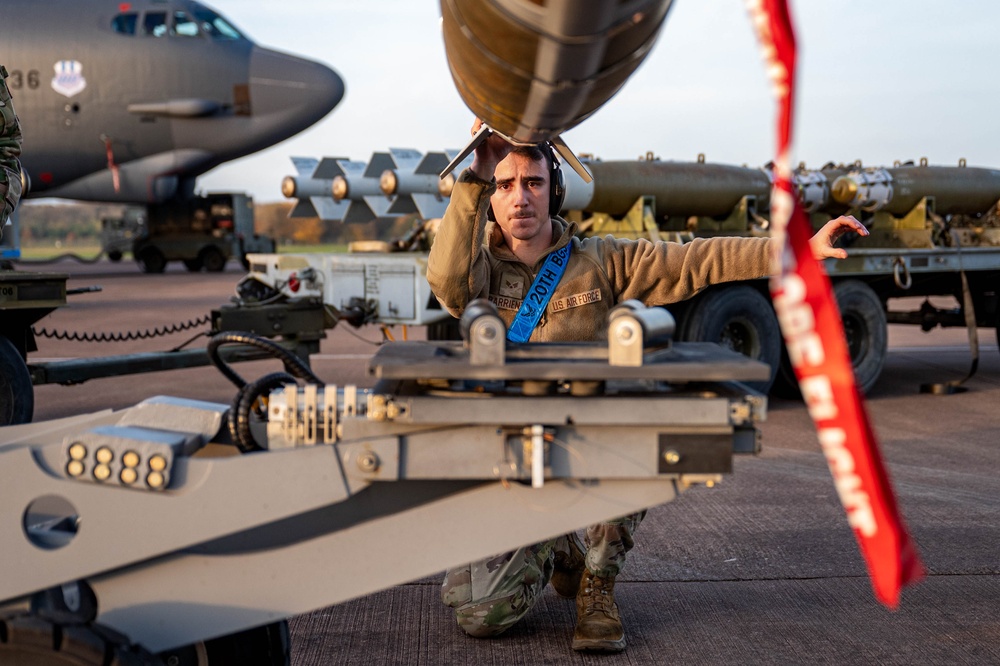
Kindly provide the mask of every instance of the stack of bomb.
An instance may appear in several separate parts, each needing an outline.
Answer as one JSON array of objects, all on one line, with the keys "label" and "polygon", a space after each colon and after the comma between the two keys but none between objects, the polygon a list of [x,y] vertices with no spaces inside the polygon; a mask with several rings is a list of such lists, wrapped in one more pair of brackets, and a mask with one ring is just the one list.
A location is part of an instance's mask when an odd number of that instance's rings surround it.
[{"label": "stack of bomb", "polygon": [[[745,195],[755,197],[758,211],[765,216],[769,213],[771,171],[769,167],[758,169],[711,163],[660,161],[650,157],[644,161],[585,161],[594,178],[593,182],[587,183],[571,170],[565,170],[567,193],[563,209],[605,213],[614,216],[624,216],[641,196],[655,196],[655,214],[657,221],[672,216],[691,216],[720,217],[729,214]],[[793,178],[806,213],[842,214],[851,211],[872,212],[881,211],[898,216],[905,215],[927,197],[934,197],[934,210],[941,215],[980,215],[990,210],[1000,198],[1000,170],[964,166],[964,160],[958,167],[930,166],[923,160],[919,166],[903,165],[890,168],[864,168],[857,164],[847,166],[829,164],[818,170],[798,169]]]},{"label": "stack of bomb", "polygon": [[372,169],[385,164],[386,153],[376,153],[369,164],[344,158],[324,158],[318,161],[308,158],[291,158],[299,175],[285,177],[282,182],[282,193],[288,198],[298,198],[297,204],[291,213],[291,217],[319,217],[324,220],[352,223],[364,223],[385,215],[392,202],[381,193],[378,187],[378,174],[371,176]]},{"label": "stack of bomb", "polygon": [[[661,221],[670,216],[722,217],[731,213],[744,197],[755,197],[757,210],[762,216],[769,213],[771,176],[770,167],[754,168],[705,162],[701,156],[697,162],[660,161],[649,154],[646,159],[622,161],[583,160],[595,178],[588,184],[572,169],[564,169],[566,192],[563,210],[624,216],[640,197],[655,197],[655,218]],[[416,213],[425,219],[442,217],[454,180],[454,174],[441,181],[437,176],[440,165],[455,155],[455,151],[422,153],[404,148],[375,153],[367,164],[342,158],[292,158],[300,175],[284,179],[283,194],[299,200],[292,217],[318,216],[324,219],[363,222],[379,217]],[[935,211],[941,215],[982,215],[1000,200],[1000,171],[988,168],[928,166],[924,160],[918,165],[902,165],[890,168],[865,168],[858,164],[840,165],[827,164],[819,170],[798,169],[793,175],[805,212],[836,215],[851,211],[872,212],[881,210],[893,215],[905,215],[925,197],[935,197]],[[454,173],[471,163],[471,155]]]},{"label": "stack of bomb", "polygon": [[[325,157],[321,159],[292,157],[298,175],[285,177],[282,182],[282,195],[298,200],[289,217],[318,217],[324,220],[363,223],[382,217],[391,217],[415,213],[425,219],[442,217],[455,178],[439,179],[437,175],[458,151],[430,152],[425,155],[413,149],[392,148],[387,152],[374,152],[368,162],[359,162],[344,158]],[[461,169],[471,163],[471,157],[462,163]]]}]

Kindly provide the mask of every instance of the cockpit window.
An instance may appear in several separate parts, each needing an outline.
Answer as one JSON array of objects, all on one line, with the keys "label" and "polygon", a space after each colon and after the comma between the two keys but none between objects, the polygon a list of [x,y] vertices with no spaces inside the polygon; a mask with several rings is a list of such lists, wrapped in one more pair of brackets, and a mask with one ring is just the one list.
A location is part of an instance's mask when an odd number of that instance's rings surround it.
[{"label": "cockpit window", "polygon": [[138,12],[123,12],[113,17],[111,24],[113,31],[120,34],[133,35],[137,33],[147,36],[162,37],[168,35],[187,37],[196,37],[203,33],[215,40],[238,40],[245,39],[242,34],[225,19],[212,10],[196,3],[192,3],[191,11],[175,10],[170,13],[163,11],[147,11],[140,21]]},{"label": "cockpit window", "polygon": [[167,16],[166,12],[147,12],[144,17],[143,24],[143,34],[158,37],[166,36],[168,32],[167,21]]},{"label": "cockpit window", "polygon": [[136,30],[137,20],[137,13],[124,13],[116,16],[112,19],[112,29],[117,33],[129,35],[134,35]]},{"label": "cockpit window", "polygon": [[177,10],[173,14],[173,28],[171,33],[178,36],[191,37],[198,36],[199,32],[197,22],[189,17],[186,12]]},{"label": "cockpit window", "polygon": [[239,40],[244,38],[239,31],[217,13],[206,7],[193,2],[192,12],[200,25],[202,31],[213,39],[220,40]]}]

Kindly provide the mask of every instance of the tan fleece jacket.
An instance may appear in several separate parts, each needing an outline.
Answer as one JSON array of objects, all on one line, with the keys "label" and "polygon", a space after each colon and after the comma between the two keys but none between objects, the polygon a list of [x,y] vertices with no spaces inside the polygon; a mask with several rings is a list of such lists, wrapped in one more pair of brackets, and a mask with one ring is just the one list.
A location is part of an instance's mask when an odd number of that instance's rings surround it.
[{"label": "tan fleece jacket", "polygon": [[[648,305],[665,305],[681,301],[716,283],[764,277],[769,274],[769,239],[733,237],[700,238],[684,244],[620,239],[612,237],[579,239],[575,237],[576,225],[555,216],[552,251],[572,243],[572,251],[567,268],[530,340],[534,342],[606,340],[607,312],[622,300],[637,299]],[[485,216],[496,184],[486,183],[466,168],[457,180],[446,212],[431,249],[427,270],[428,281],[440,303],[458,318],[469,301],[485,297],[494,303],[508,328],[545,259],[530,267],[519,261],[506,244],[498,227]]]}]

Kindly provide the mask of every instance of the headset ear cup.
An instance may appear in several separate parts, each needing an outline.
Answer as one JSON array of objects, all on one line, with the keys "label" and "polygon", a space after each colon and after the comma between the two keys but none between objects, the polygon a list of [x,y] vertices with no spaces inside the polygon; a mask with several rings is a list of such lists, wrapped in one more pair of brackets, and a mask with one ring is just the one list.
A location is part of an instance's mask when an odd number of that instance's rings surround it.
[{"label": "headset ear cup", "polygon": [[487,213],[487,219],[490,221],[496,221],[496,219],[494,211],[491,204],[488,206]]},{"label": "headset ear cup", "polygon": [[561,212],[563,203],[565,199],[565,181],[563,173],[557,162],[553,161],[553,168],[550,174],[550,195],[549,212],[550,216],[556,216]]}]

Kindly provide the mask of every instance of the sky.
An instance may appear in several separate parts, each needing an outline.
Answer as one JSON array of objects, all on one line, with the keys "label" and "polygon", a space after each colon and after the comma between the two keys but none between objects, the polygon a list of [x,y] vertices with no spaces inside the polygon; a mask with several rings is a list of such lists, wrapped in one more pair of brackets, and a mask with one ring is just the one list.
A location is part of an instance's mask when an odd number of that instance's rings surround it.
[{"label": "sky", "polygon": [[[827,162],[862,162],[867,166],[892,166],[893,162],[927,158],[931,164],[950,166],[965,158],[970,166],[1000,167],[1000,131],[996,128],[1000,97],[1000,3],[995,0],[958,0],[949,3],[927,0],[788,0],[799,43],[798,90],[793,160],[817,169]],[[446,62],[440,28],[440,5],[434,0],[205,0],[258,44],[328,64],[345,79],[346,96],[333,111],[313,127],[273,147],[218,167],[197,180],[201,191],[233,190],[250,192],[258,202],[281,201],[280,182],[294,171],[289,157],[340,156],[367,162],[372,152],[409,147],[422,152],[461,148],[468,139],[473,116],[456,92]],[[653,49],[623,89],[590,118],[563,136],[572,149],[608,160],[631,160],[651,152],[664,160],[693,161],[702,153],[708,162],[760,166],[775,157],[775,110],[760,53],[743,0],[676,0]]]}]

